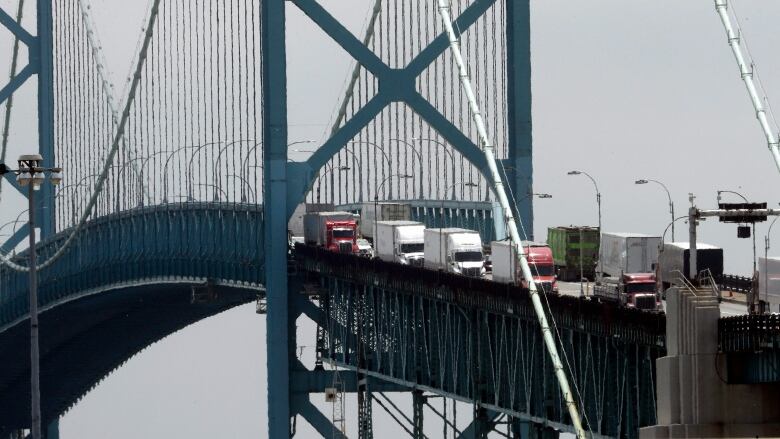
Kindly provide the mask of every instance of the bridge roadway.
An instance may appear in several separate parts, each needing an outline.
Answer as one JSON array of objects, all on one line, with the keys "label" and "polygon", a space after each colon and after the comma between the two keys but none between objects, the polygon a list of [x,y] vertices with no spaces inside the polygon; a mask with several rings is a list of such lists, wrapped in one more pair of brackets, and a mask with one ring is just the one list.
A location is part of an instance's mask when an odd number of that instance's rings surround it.
[{"label": "bridge roadway", "polygon": [[[541,337],[541,332],[527,292],[519,287],[334,253],[299,245],[294,254],[309,291],[319,291],[320,306],[325,316],[325,338],[319,341],[323,360],[353,371],[360,371],[378,382],[390,382],[480,405],[491,413],[503,413],[518,419],[550,426],[562,431],[572,431]],[[550,320],[555,320],[568,372],[579,393],[588,430],[602,437],[638,437],[638,428],[656,423],[655,360],[665,354],[665,314],[635,311],[572,296],[547,295],[545,302]],[[720,349],[727,359],[723,377],[728,383],[780,383],[780,316],[740,316],[721,318],[718,329]]]},{"label": "bridge roadway", "polygon": [[[566,431],[572,431],[541,337],[541,332],[527,293],[518,287],[422,269],[332,253],[305,246],[296,246],[295,255],[309,285],[308,290],[319,289],[321,307],[326,316],[322,357],[342,367],[354,370],[359,366],[368,376],[478,404],[491,411],[505,413],[519,419],[548,425]],[[603,437],[637,437],[638,427],[655,424],[655,359],[665,354],[665,316],[620,308],[567,296],[549,295],[547,304],[556,323],[570,373],[581,395],[588,429]]]},{"label": "bridge roadway", "polygon": [[[105,377],[145,347],[197,321],[263,296],[263,218],[262,205],[216,203],[179,203],[139,208],[91,220],[60,259],[40,274],[43,412],[45,420],[55,420]],[[516,287],[322,251],[306,247],[295,248],[296,274],[319,299],[326,336],[319,353],[322,359],[353,370],[359,365],[371,376],[375,390],[383,382],[435,392],[513,416],[565,430],[570,429],[526,292]],[[571,297],[550,295],[547,303],[557,324],[570,370],[584,401],[589,429],[603,436],[635,436],[638,427],[655,423],[654,360],[664,354],[664,316],[621,309]],[[27,275],[0,268],[0,408],[0,434],[29,425],[29,367]],[[739,362],[729,363],[728,379],[738,382],[779,382],[780,322],[773,316],[759,322],[741,317],[721,320],[721,343],[728,358],[738,357]],[[41,261],[51,256],[70,232],[66,230],[38,247]],[[358,357],[358,326],[364,350]],[[24,252],[15,258],[23,263]]]}]

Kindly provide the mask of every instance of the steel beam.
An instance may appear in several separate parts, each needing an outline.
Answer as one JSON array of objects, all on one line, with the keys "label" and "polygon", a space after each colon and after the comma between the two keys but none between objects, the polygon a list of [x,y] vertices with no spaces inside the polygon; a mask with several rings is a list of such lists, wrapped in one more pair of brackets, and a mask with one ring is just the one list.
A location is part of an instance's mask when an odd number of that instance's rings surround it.
[{"label": "steel beam", "polygon": [[[43,158],[43,167],[50,168],[55,166],[56,160],[54,145],[54,97],[53,22],[53,13],[52,0],[37,0],[38,60],[38,108],[39,152]],[[38,211],[34,214],[38,219],[37,224],[41,230],[41,241],[54,235],[56,211],[55,207],[54,184],[43,184],[40,189],[37,199]]]},{"label": "steel beam", "polygon": [[262,42],[262,73],[264,97],[263,105],[264,183],[264,223],[266,284],[268,309],[266,334],[267,356],[268,437],[283,438],[291,436],[291,425],[292,406],[290,387],[290,368],[295,346],[291,342],[287,270],[287,147],[288,129],[287,118],[285,0],[267,0],[262,2],[261,26]]},{"label": "steel beam", "polygon": [[11,32],[17,38],[29,47],[35,46],[35,38],[18,23],[0,6],[0,24]]},{"label": "steel beam", "polygon": [[507,56],[508,148],[508,160],[510,169],[507,169],[508,185],[512,193],[519,204],[517,214],[531,240],[533,240],[533,196],[525,196],[532,193],[533,172],[531,71],[530,22],[529,0],[506,1],[507,14],[506,29]]},{"label": "steel beam", "polygon": [[345,435],[338,431],[328,418],[323,415],[311,402],[307,397],[297,397],[295,403],[297,410],[297,414],[301,415],[323,438],[343,439],[347,439]]}]

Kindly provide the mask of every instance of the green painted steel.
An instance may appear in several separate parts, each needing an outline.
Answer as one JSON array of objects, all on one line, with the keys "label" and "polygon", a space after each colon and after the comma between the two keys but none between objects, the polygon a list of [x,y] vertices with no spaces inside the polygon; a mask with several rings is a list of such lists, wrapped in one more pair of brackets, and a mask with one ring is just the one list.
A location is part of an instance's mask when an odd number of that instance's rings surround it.
[{"label": "green painted steel", "polygon": [[[261,229],[264,216],[262,206],[227,203],[183,203],[141,208],[99,218],[88,223],[71,249],[50,267],[39,274],[39,305],[43,308],[91,290],[100,290],[109,286],[141,281],[152,278],[205,278],[217,281],[259,286],[265,281],[262,270],[265,262]],[[9,325],[27,315],[29,302],[27,297],[28,275],[2,267],[0,271],[0,333]],[[65,230],[39,245],[38,250],[40,260],[45,260],[54,253],[71,230]],[[26,253],[22,253],[15,260],[23,264]]]},{"label": "green painted steel", "polygon": [[[473,403],[521,419],[569,430],[568,417],[550,364],[544,353],[540,331],[527,292],[517,287],[443,273],[322,251],[314,248],[298,246],[295,253],[303,271],[320,283],[322,307],[329,321],[323,356],[340,365],[351,368],[358,367],[358,351],[365,350],[365,368],[370,376],[401,383]],[[655,424],[655,359],[665,354],[665,319],[663,314],[643,313],[570,297],[547,295],[550,318],[557,323],[560,345],[584,410],[588,430],[607,437],[638,437],[638,427]]]}]

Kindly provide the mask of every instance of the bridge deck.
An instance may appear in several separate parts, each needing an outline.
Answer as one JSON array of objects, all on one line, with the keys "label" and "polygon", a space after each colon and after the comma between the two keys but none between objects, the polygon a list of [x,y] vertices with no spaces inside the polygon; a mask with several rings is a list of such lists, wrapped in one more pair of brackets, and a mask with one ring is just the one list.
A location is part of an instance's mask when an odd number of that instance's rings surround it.
[{"label": "bridge deck", "polygon": [[[541,334],[527,291],[517,287],[378,261],[374,261],[298,246],[295,254],[309,282],[318,284],[322,292],[321,305],[328,323],[324,357],[352,369],[359,367],[376,377],[447,395],[517,417],[570,430],[568,417],[542,341]],[[556,323],[568,370],[581,396],[589,430],[610,437],[636,437],[639,427],[655,424],[655,359],[664,354],[665,317],[569,297],[549,295],[546,300],[549,315]]]}]

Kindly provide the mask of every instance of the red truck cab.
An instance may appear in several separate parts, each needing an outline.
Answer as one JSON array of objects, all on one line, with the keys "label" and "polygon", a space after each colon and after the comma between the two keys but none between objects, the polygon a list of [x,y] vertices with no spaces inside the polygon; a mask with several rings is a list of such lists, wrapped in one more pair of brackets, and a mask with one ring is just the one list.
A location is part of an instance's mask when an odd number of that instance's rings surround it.
[{"label": "red truck cab", "polygon": [[358,254],[359,250],[357,243],[357,222],[353,220],[348,220],[344,221],[326,221],[327,239],[326,248],[334,252]]},{"label": "red truck cab", "polygon": [[[551,248],[545,244],[524,243],[524,248],[533,278],[538,290],[548,292],[558,292],[558,288],[553,256]],[[520,283],[524,288],[528,288],[528,283],[523,278]]]},{"label": "red truck cab", "polygon": [[625,306],[627,307],[648,310],[657,310],[662,307],[659,294],[657,292],[656,276],[652,273],[634,273],[630,274],[623,274],[621,280],[622,288],[625,299]]}]

